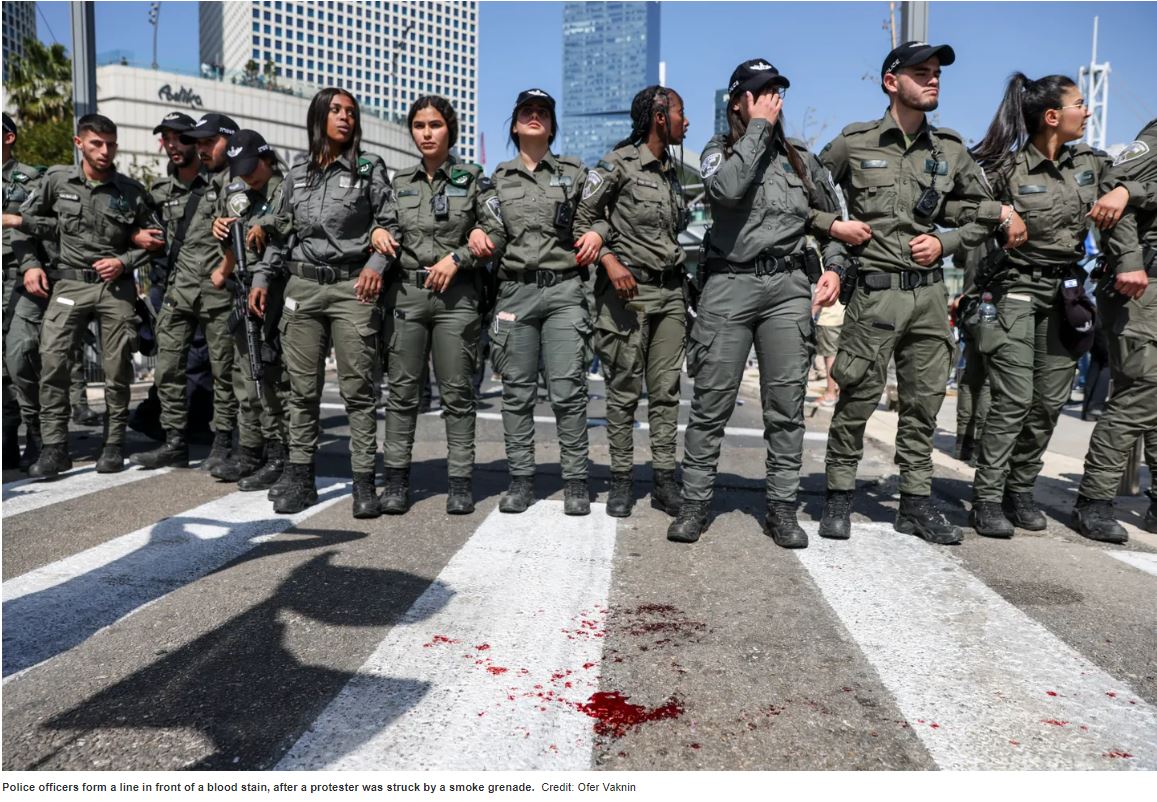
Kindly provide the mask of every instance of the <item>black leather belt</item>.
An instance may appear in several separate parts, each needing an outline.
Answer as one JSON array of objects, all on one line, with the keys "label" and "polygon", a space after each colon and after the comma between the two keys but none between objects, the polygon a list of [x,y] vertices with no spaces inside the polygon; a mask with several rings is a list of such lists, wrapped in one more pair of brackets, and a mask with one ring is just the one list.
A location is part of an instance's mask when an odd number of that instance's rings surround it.
[{"label": "black leather belt", "polygon": [[322,265],[314,265],[297,261],[287,261],[286,266],[290,274],[326,285],[355,278],[365,266],[357,263],[330,266]]},{"label": "black leather belt", "polygon": [[681,283],[683,274],[682,267],[676,267],[659,270],[651,270],[639,268],[627,263],[622,262],[635,279],[637,283],[658,286],[665,286],[670,283]]},{"label": "black leather belt", "polygon": [[[414,269],[412,270],[400,269],[395,272],[395,281],[400,283],[411,284],[416,288],[421,289],[427,289],[425,285],[427,279],[431,272],[429,269]],[[473,281],[473,273],[459,269],[451,280],[450,286],[457,284],[461,281],[468,280]]]},{"label": "black leather belt", "polygon": [[[101,283],[104,280],[96,270],[86,269],[60,268],[48,271],[49,277],[53,280],[70,280],[93,284]],[[128,275],[128,271],[123,271],[122,276]]]},{"label": "black leather belt", "polygon": [[797,253],[779,256],[771,255],[762,255],[753,260],[746,262],[734,262],[722,259],[707,259],[707,274],[711,275],[723,273],[732,274],[753,274],[757,276],[768,276],[783,272],[803,269],[805,265],[805,257],[803,253]]},{"label": "black leather belt", "polygon": [[940,267],[932,270],[912,270],[893,272],[879,272],[859,273],[858,280],[860,288],[869,291],[874,291],[890,289],[913,290],[921,287],[943,282],[944,278],[944,272]]},{"label": "black leather belt", "polygon": [[590,274],[586,268],[573,268],[562,270],[527,270],[509,271],[505,269],[499,269],[499,279],[503,281],[512,281],[527,284],[535,284],[538,288],[551,287],[563,281],[578,277],[586,278]]}]

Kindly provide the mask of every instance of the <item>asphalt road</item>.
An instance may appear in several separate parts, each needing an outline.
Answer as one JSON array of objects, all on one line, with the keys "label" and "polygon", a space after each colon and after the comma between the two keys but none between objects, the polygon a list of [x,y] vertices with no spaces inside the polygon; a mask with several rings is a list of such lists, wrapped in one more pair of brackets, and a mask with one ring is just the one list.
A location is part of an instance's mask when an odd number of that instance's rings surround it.
[{"label": "asphalt road", "polygon": [[[1075,477],[1073,459],[1047,462],[1040,493],[1050,529],[993,542],[969,532],[960,547],[937,548],[891,530],[898,495],[886,412],[872,420],[851,541],[837,543],[813,537],[821,506],[826,409],[808,418],[801,517],[814,533],[807,551],[782,551],[762,532],[764,455],[757,395],[747,391],[730,424],[709,531],[693,546],[667,543],[668,516],[650,507],[647,431],[636,431],[637,505],[631,519],[611,519],[602,512],[609,478],[601,383],[591,382],[592,516],[566,518],[549,405],[538,406],[538,503],[522,516],[501,515],[495,507],[506,482],[497,391],[488,381],[478,426],[477,512],[460,518],[444,515],[445,463],[442,423],[435,413],[420,419],[414,469],[415,507],[405,516],[358,522],[349,515],[347,425],[335,389],[326,396],[319,505],[295,517],[274,515],[263,494],[244,494],[193,469],[100,476],[90,470],[100,436],[93,429],[74,434],[77,469],[54,483],[28,483],[6,472],[3,493],[3,769],[407,769],[878,769],[1043,768],[1132,769],[1157,767],[1157,537],[1136,530],[1128,545],[1110,548],[1084,540],[1066,526]],[[935,490],[950,517],[966,525],[971,472],[944,453],[952,440],[940,437]],[[1135,500],[1123,504],[1131,524],[1144,508]],[[129,451],[152,447],[142,438],[130,441]]]}]

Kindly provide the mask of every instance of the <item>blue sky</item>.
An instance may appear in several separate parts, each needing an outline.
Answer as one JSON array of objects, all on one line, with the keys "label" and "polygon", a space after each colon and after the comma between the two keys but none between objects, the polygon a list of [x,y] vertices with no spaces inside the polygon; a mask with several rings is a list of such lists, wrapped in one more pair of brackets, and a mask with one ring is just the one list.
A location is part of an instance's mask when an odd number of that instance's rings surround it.
[{"label": "blue sky", "polygon": [[[714,90],[723,86],[735,65],[746,58],[766,57],[793,82],[785,108],[789,134],[805,134],[824,144],[847,123],[879,117],[886,102],[875,82],[889,46],[886,2],[780,3],[668,2],[662,3],[661,57],[667,64],[667,82],[683,95],[691,125],[686,145],[699,151],[712,134]],[[929,15],[929,39],[954,45],[958,61],[945,70],[939,124],[957,129],[969,140],[981,137],[998,104],[1008,75],[1017,69],[1034,78],[1050,73],[1075,74],[1090,59],[1093,17],[1100,16],[1099,61],[1110,61],[1109,142],[1126,142],[1157,113],[1157,93],[1152,89],[1157,63],[1152,33],[1157,30],[1157,3],[1069,2],[1011,3],[932,2]],[[561,2],[485,2],[480,3],[479,130],[485,133],[488,167],[511,156],[505,143],[506,122],[515,96],[530,81],[561,98]],[[147,21],[147,2],[96,2],[97,51],[125,50],[136,63],[150,63],[152,30]],[[162,66],[190,70],[197,66],[197,2],[162,3],[158,61]],[[40,2],[37,27],[41,40],[52,41],[52,35],[71,46],[67,2]]]}]

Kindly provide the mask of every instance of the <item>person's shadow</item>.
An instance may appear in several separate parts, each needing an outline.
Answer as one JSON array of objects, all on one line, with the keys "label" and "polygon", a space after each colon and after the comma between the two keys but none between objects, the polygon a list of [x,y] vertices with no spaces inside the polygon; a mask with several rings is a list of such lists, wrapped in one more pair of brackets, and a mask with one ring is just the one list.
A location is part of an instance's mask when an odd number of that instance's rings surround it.
[{"label": "person's shadow", "polygon": [[[263,769],[272,767],[351,679],[357,677],[381,713],[373,723],[382,728],[421,700],[430,685],[420,680],[370,676],[303,663],[287,647],[287,621],[307,620],[330,627],[379,627],[411,623],[441,610],[454,593],[442,583],[401,571],[334,565],[332,552],[323,553],[296,568],[267,600],[51,720],[43,726],[68,735],[53,738],[58,748],[21,769],[54,768],[69,759],[68,751],[87,739],[108,738],[109,729],[195,731],[204,737],[193,742],[211,744],[212,752],[183,758],[178,748],[145,752],[137,763],[127,749],[115,767],[120,770],[185,768],[215,770]],[[377,729],[349,733],[340,746],[351,751],[375,733]],[[423,597],[422,617],[407,613],[419,597]]]}]

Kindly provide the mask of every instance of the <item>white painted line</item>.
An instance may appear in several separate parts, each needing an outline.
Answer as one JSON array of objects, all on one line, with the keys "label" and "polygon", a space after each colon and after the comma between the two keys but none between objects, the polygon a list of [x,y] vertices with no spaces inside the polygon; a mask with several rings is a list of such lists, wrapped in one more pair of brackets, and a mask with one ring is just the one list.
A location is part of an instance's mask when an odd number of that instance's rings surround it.
[{"label": "white painted line", "polygon": [[14,672],[20,672],[71,648],[139,608],[207,574],[347,496],[348,479],[319,478],[319,503],[296,515],[276,515],[264,494],[236,492],[3,582],[3,671],[6,683]]},{"label": "white painted line", "polygon": [[1152,553],[1123,551],[1106,550],[1105,553],[1114,558],[1132,566],[1153,576],[1157,576],[1157,554]]},{"label": "white painted line", "polygon": [[576,707],[598,690],[598,673],[615,538],[615,519],[606,516],[603,504],[592,504],[591,516],[565,517],[560,502],[542,500],[520,515],[491,513],[325,711],[284,758],[276,769],[435,770],[577,770],[590,768],[594,721]]},{"label": "white painted line", "polygon": [[92,466],[63,474],[58,479],[47,481],[36,479],[24,480],[4,485],[3,492],[2,514],[4,518],[24,513],[100,491],[165,474],[173,470],[169,468],[149,470],[133,467],[119,473],[98,474]]},{"label": "white painted line", "polygon": [[1157,768],[1157,711],[1118,679],[1105,672],[971,575],[949,550],[894,531],[890,524],[854,524],[850,541],[830,541],[815,537],[816,525],[805,525],[812,537],[809,548],[795,553],[874,668],[907,720],[897,726],[911,726],[941,770]]}]

